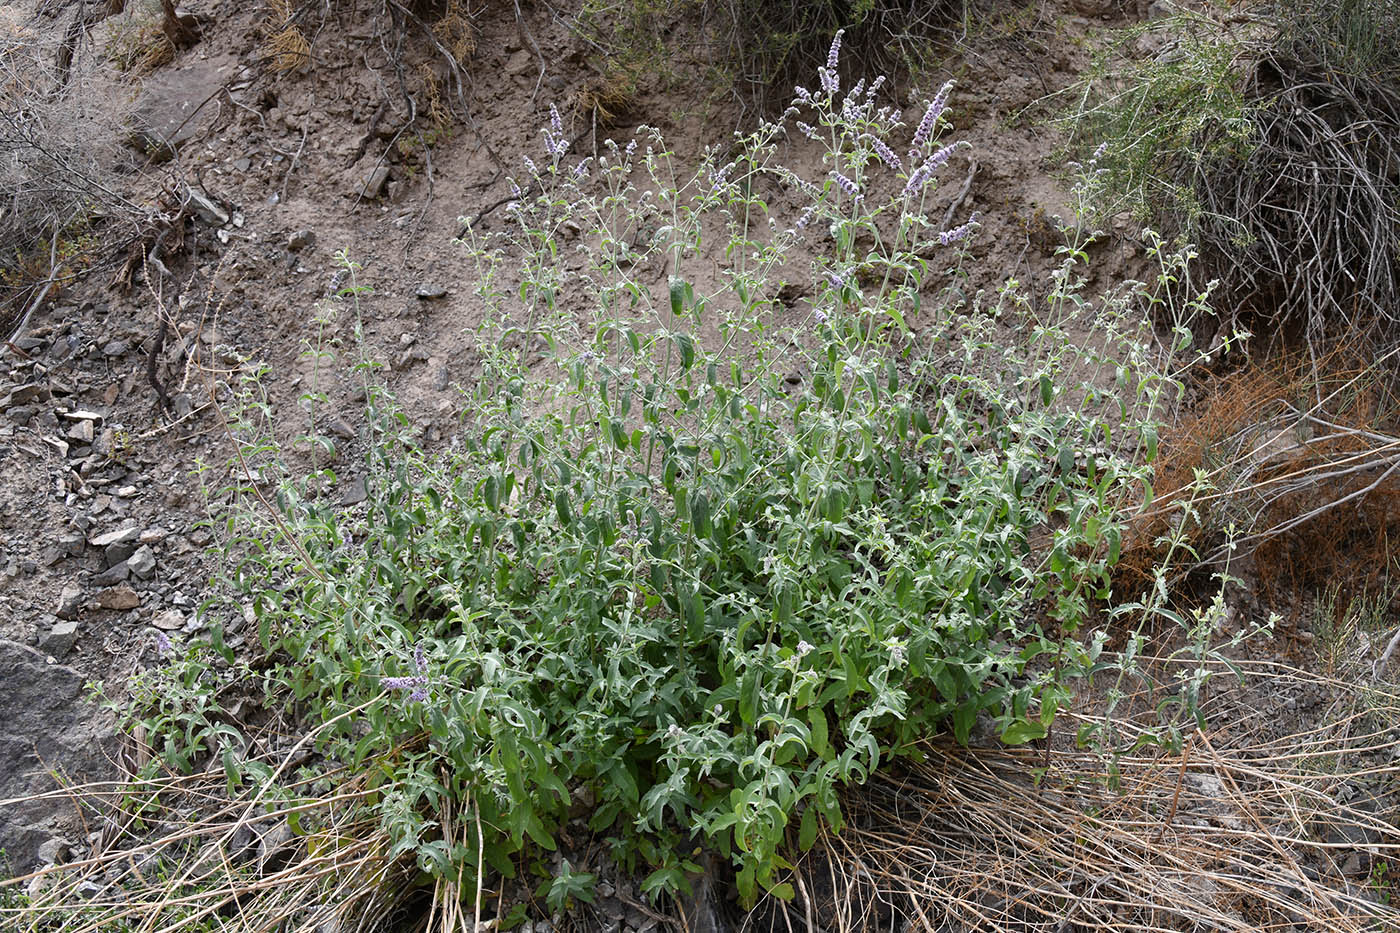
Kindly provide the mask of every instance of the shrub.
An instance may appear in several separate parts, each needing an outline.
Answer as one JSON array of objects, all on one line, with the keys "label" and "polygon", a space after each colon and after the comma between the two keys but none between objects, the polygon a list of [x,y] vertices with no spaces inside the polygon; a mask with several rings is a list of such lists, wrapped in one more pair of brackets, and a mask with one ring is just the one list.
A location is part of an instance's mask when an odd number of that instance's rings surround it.
[{"label": "shrub", "polygon": [[[482,335],[483,373],[455,451],[427,454],[414,443],[408,416],[368,382],[372,433],[364,509],[350,513],[322,492],[325,476],[280,480],[273,512],[262,489],[280,475],[276,447],[261,430],[255,378],[238,421],[240,485],[228,516],[237,584],[253,601],[269,703],[318,728],[320,751],[372,781],[394,849],[439,877],[469,877],[486,865],[511,876],[528,850],[548,850],[580,809],[626,869],[647,871],[647,892],[684,890],[696,844],[733,859],[741,893],[790,895],[782,852],[843,821],[837,793],[945,726],[966,743],[980,723],[1008,743],[1045,737],[1074,672],[1090,668],[1102,643],[1077,639],[1117,557],[1123,519],[1142,497],[1145,466],[1155,452],[1155,413],[1172,388],[1145,327],[1145,286],[1093,303],[1081,294],[1084,237],[1068,245],[1043,305],[1012,284],[959,302],[961,248],[976,222],[941,230],[924,212],[938,169],[962,147],[941,141],[946,86],[910,133],[876,98],[881,81],[840,92],[837,37],[816,91],[801,90],[783,120],[738,141],[738,158],[682,176],[657,138],[566,165],[561,120],[544,128],[546,158],[520,181],[506,234],[467,233],[480,296],[496,314]],[[777,142],[791,128],[826,147],[826,177],[805,179],[776,160]],[[440,824],[448,806],[480,831],[451,835]],[[768,202],[792,196],[806,205],[788,214]]]},{"label": "shrub", "polygon": [[696,44],[715,73],[710,88],[728,100],[732,96],[766,114],[783,105],[786,90],[825,55],[832,34],[843,29],[847,72],[856,75],[884,72],[900,78],[929,66],[938,51],[934,39],[941,28],[964,12],[963,3],[940,2],[911,4],[879,0],[825,0],[803,3],[786,3],[763,0],[717,3],[707,0],[587,0],[579,17],[580,26],[610,58],[610,73],[658,72],[692,82],[695,62],[677,62],[677,43],[662,38],[674,28],[695,30]]},{"label": "shrub", "polygon": [[1400,322],[1396,256],[1400,253],[1400,148],[1400,15],[1393,4],[1368,0],[1327,0],[1230,14],[1206,10],[1135,28],[1126,37],[1157,36],[1155,53],[1138,56],[1122,77],[1103,69],[1079,87],[1068,119],[1083,150],[1107,141],[1111,185],[1129,207],[1163,228],[1200,245],[1209,273],[1220,277],[1227,299],[1274,329],[1310,339],[1344,339],[1359,333],[1390,340]]},{"label": "shrub", "polygon": [[89,234],[94,221],[107,218],[134,219],[142,210],[124,198],[111,170],[118,149],[121,120],[127,106],[121,86],[96,61],[69,62],[68,70],[55,73],[50,58],[62,48],[62,41],[22,18],[12,6],[0,12],[0,199],[6,206],[0,214],[0,340],[10,340],[22,325],[26,312],[37,306],[54,282],[87,265],[93,245]]}]

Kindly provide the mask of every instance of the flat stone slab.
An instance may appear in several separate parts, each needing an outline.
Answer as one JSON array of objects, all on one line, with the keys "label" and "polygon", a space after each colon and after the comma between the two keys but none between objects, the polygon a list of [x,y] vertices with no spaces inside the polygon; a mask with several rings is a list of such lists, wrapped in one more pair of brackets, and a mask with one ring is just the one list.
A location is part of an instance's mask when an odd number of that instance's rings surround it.
[{"label": "flat stone slab", "polygon": [[[62,773],[64,782],[81,783],[86,780],[115,777],[109,757],[117,747],[111,716],[86,700],[83,694],[84,676],[72,668],[49,660],[44,654],[22,643],[0,639],[0,724],[0,799],[22,798],[59,789],[59,782],[50,772]],[[82,828],[70,800],[62,798],[25,801],[0,807],[0,847],[11,857],[10,869],[21,873],[35,866],[39,845],[57,833],[80,839]]]}]

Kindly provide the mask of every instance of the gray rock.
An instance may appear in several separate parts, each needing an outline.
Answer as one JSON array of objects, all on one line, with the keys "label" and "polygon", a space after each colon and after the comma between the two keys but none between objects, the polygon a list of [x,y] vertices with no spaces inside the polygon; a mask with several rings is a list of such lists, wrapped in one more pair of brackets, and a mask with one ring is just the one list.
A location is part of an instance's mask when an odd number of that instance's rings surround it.
[{"label": "gray rock", "polygon": [[106,532],[91,538],[89,543],[98,548],[106,548],[115,544],[134,543],[139,539],[140,527],[130,526],[118,530]]},{"label": "gray rock", "polygon": [[367,199],[377,199],[383,194],[384,188],[390,177],[390,171],[387,165],[375,164],[365,176],[356,193]]},{"label": "gray rock", "polygon": [[326,420],[325,427],[329,432],[345,440],[353,440],[356,436],[356,431],[349,423],[340,417],[332,416]]},{"label": "gray rock", "polygon": [[167,609],[156,615],[152,621],[154,626],[165,631],[177,631],[184,627],[186,623],[185,615],[177,609]]},{"label": "gray rock", "polygon": [[43,842],[57,834],[79,839],[83,830],[69,799],[30,799],[32,795],[58,789],[50,770],[61,765],[65,780],[79,785],[87,780],[114,776],[108,757],[116,747],[109,714],[82,701],[83,675],[67,666],[50,662],[42,652],[16,642],[0,640],[0,723],[0,799],[17,801],[0,808],[0,847],[15,860],[7,866],[7,874],[22,874],[37,866],[35,855]]},{"label": "gray rock", "polygon": [[436,357],[431,357],[427,361],[433,386],[437,391],[444,391],[450,387],[450,373],[448,367],[444,361]]},{"label": "gray rock", "polygon": [[294,841],[296,837],[289,823],[285,818],[260,834],[258,841],[258,861],[264,872],[270,867],[268,863],[277,855],[279,850],[290,846]]},{"label": "gray rock", "polygon": [[196,214],[207,223],[220,228],[230,222],[230,216],[223,206],[202,192],[192,187],[187,187],[187,193],[188,199]]},{"label": "gray rock", "polygon": [[56,612],[59,619],[66,620],[75,619],[81,610],[84,601],[82,588],[74,584],[69,584],[64,587],[60,595]]},{"label": "gray rock", "polygon": [[21,405],[33,402],[46,401],[50,396],[49,392],[43,387],[38,385],[27,385],[17,387],[11,390],[0,403],[0,409],[7,410],[17,405]]},{"label": "gray rock", "polygon": [[52,837],[41,844],[38,848],[37,857],[42,862],[51,865],[65,863],[70,853],[70,846],[67,841],[59,837]]},{"label": "gray rock", "polygon": [[313,231],[304,229],[294,232],[289,238],[287,245],[288,250],[292,252],[297,252],[314,247],[316,240],[316,235]]},{"label": "gray rock", "polygon": [[104,549],[104,558],[109,568],[128,560],[134,555],[139,546],[136,541],[126,541],[113,544]]},{"label": "gray rock", "polygon": [[69,427],[66,433],[66,437],[70,440],[78,444],[91,444],[94,438],[94,427],[91,421],[84,420],[76,422]]},{"label": "gray rock", "polygon": [[108,568],[97,575],[92,582],[101,587],[110,586],[129,579],[131,571],[125,560]]},{"label": "gray rock", "polygon": [[218,107],[201,105],[218,92],[227,82],[227,59],[212,55],[207,60],[193,59],[157,71],[145,77],[141,83],[142,91],[131,118],[133,129],[129,139],[129,144],[156,162],[172,159],[177,148],[203,135],[221,115]]},{"label": "gray rock", "polygon": [[440,300],[448,297],[448,292],[447,288],[439,284],[433,283],[425,283],[419,285],[415,293],[417,298],[425,301]]},{"label": "gray rock", "polygon": [[365,478],[361,477],[352,481],[342,494],[339,505],[346,506],[357,504],[367,499],[367,491]]},{"label": "gray rock", "polygon": [[59,659],[67,655],[71,650],[75,641],[79,626],[77,621],[57,621],[44,636],[40,637],[39,648],[47,654]]},{"label": "gray rock", "polygon": [[148,579],[154,574],[157,564],[156,556],[150,545],[141,545],[127,560],[127,564],[134,575],[141,579]]}]

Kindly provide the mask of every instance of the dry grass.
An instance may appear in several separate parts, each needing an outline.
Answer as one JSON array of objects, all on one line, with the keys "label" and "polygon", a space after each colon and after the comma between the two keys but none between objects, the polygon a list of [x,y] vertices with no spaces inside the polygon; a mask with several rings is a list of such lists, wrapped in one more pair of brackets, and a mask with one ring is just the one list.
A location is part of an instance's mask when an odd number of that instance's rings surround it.
[{"label": "dry grass", "polygon": [[[1245,686],[1215,697],[1211,721],[1175,755],[1120,757],[1115,793],[1100,757],[1067,749],[965,749],[933,744],[925,761],[900,773],[882,772],[847,799],[850,824],[839,834],[824,834],[798,867],[798,897],[786,908],[771,901],[762,917],[774,930],[805,928],[840,933],[908,928],[923,931],[1092,931],[1103,933],[1208,930],[1379,931],[1400,929],[1400,896],[1388,904],[1378,868],[1400,859],[1400,802],[1394,794],[1400,775],[1400,693],[1394,685],[1357,685],[1277,665],[1249,664]],[[1315,724],[1278,729],[1277,704],[1259,698],[1296,694],[1321,697],[1323,714]]]},{"label": "dry grass", "polygon": [[1182,535],[1195,556],[1182,564],[1185,569],[1219,565],[1231,552],[1254,557],[1254,573],[1265,594],[1296,597],[1321,589],[1340,577],[1349,581],[1342,598],[1377,587],[1400,551],[1400,442],[1400,392],[1393,375],[1400,347],[1377,359],[1358,357],[1358,343],[1345,343],[1320,358],[1305,350],[1256,364],[1208,384],[1207,395],[1163,442],[1154,473],[1155,504],[1136,521],[1118,572],[1119,593],[1142,592],[1171,535]]},{"label": "dry grass", "polygon": [[[1269,662],[1244,662],[1242,682],[1214,692],[1205,724],[1176,754],[1125,754],[1112,760],[1061,744],[1052,751],[929,743],[924,761],[883,771],[845,796],[848,825],[838,834],[823,832],[792,874],[797,897],[787,904],[769,899],[743,921],[743,929],[873,933],[877,930],[1138,933],[1199,930],[1382,931],[1400,929],[1400,896],[1387,903],[1388,866],[1400,860],[1400,687],[1339,679]],[[310,737],[283,755],[275,780],[228,795],[223,771],[69,789],[102,828],[92,856],[0,884],[33,892],[30,905],[0,910],[0,924],[16,933],[103,933],[130,930],[309,933],[395,928],[451,933],[490,929],[480,876],[439,881],[430,891],[412,888],[413,866],[393,856],[368,803],[391,788],[374,788],[364,775],[331,774],[328,782],[288,780]],[[468,801],[433,815],[454,841],[475,831]],[[302,835],[276,834],[293,814]],[[1069,714],[1072,725],[1097,724],[1094,715]],[[1117,722],[1119,733],[1134,738],[1135,720]],[[1140,701],[1140,723],[1151,721],[1152,704]],[[1172,661],[1147,659],[1165,678]]]},{"label": "dry grass", "polygon": [[[9,888],[25,891],[24,904],[0,907],[0,926],[14,933],[105,933],[130,930],[189,931],[224,930],[316,933],[328,929],[349,931],[391,915],[399,904],[406,874],[368,804],[377,794],[373,770],[354,775],[333,772],[313,778],[292,777],[317,730],[310,732],[279,757],[265,759],[267,780],[234,785],[220,766],[198,774],[96,783],[54,792],[46,796],[73,799],[97,836],[90,856],[0,882],[0,896]],[[14,904],[13,894],[0,904]]]}]

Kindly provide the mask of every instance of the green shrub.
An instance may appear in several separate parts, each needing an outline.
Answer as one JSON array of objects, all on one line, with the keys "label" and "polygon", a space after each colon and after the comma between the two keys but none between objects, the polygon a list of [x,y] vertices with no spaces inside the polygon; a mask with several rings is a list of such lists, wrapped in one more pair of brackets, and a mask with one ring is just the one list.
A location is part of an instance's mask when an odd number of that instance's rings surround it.
[{"label": "green shrub", "polygon": [[[565,165],[562,126],[544,128],[548,162],[523,181],[505,235],[468,235],[480,298],[496,313],[482,335],[483,372],[456,450],[433,455],[415,445],[407,414],[370,385],[372,436],[365,506],[350,512],[321,491],[325,476],[282,480],[271,514],[259,489],[278,474],[277,448],[260,431],[256,380],[238,423],[242,485],[230,514],[236,584],[252,598],[270,702],[318,728],[321,752],[380,783],[379,810],[399,852],[441,878],[488,865],[511,876],[527,852],[554,849],[559,831],[581,811],[627,869],[648,871],[647,892],[684,890],[696,844],[733,859],[741,893],[790,895],[782,851],[842,822],[838,792],[943,727],[966,743],[980,723],[1013,744],[1043,737],[1068,695],[1068,678],[1094,665],[1102,640],[1076,640],[1117,556],[1123,518],[1144,496],[1145,463],[1155,451],[1155,410],[1172,387],[1144,327],[1144,288],[1092,302],[1080,293],[1086,237],[1070,243],[1043,303],[1010,282],[995,295],[958,300],[963,242],[975,221],[943,231],[924,213],[937,171],[961,146],[939,142],[946,87],[911,135],[864,84],[840,94],[835,46],[816,92],[802,91],[782,121],[741,140],[738,159],[682,177],[658,140]],[[777,142],[790,127],[825,144],[827,177],[805,180],[776,161]],[[446,802],[482,831],[448,836],[437,823]],[[800,195],[807,208],[787,215],[769,206],[782,191]]]},{"label": "green shrub", "polygon": [[1381,337],[1376,346],[1388,347],[1400,327],[1400,145],[1400,7],[1381,0],[1322,0],[1306,3],[1217,5],[1133,27],[1068,96],[1062,122],[1073,132],[1072,149],[1084,153],[1101,145],[1111,196],[1100,208],[1133,211],[1140,219],[1200,246],[1207,273],[1219,277],[1226,299],[1254,320],[1313,341]]}]

